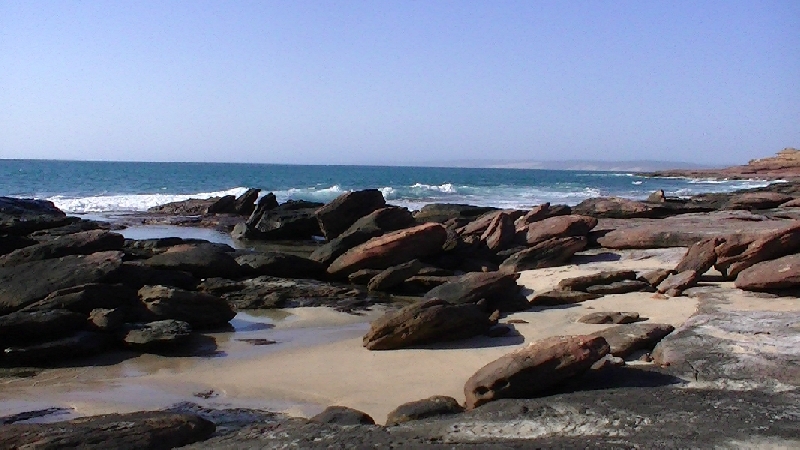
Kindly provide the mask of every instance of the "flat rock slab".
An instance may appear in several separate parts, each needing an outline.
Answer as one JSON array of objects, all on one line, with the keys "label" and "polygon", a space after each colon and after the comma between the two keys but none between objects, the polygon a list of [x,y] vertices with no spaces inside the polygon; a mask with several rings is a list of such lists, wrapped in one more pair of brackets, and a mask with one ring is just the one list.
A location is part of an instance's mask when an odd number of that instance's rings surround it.
[{"label": "flat rock slab", "polygon": [[461,413],[464,409],[454,398],[447,396],[433,396],[429,398],[411,402],[404,403],[389,413],[387,417],[386,426],[392,426],[411,421],[424,419],[431,417]]},{"label": "flat rock slab", "polygon": [[586,292],[603,295],[620,294],[635,292],[653,292],[655,289],[647,282],[636,280],[626,280],[622,281],[619,281],[608,284],[596,285],[590,286],[586,288]]},{"label": "flat rock slab", "polygon": [[636,323],[610,327],[588,335],[594,337],[602,337],[607,341],[610,347],[610,354],[623,358],[637,351],[644,350],[650,350],[660,341],[674,330],[674,326],[667,324],[653,324]]},{"label": "flat rock slab", "polygon": [[670,275],[666,278],[658,285],[657,290],[660,293],[675,297],[681,295],[683,291],[695,285],[699,276],[699,274],[693,270],[687,270],[680,273]]},{"label": "flat rock slab", "polygon": [[636,272],[631,270],[617,270],[613,271],[603,271],[593,274],[582,276],[563,279],[558,284],[558,289],[566,291],[582,291],[591,286],[596,285],[602,285],[620,281],[636,279]]},{"label": "flat rock slab", "polygon": [[554,306],[578,303],[599,298],[603,295],[590,293],[579,291],[570,291],[552,290],[535,295],[530,303],[534,306]]},{"label": "flat rock slab", "polygon": [[578,322],[590,324],[629,324],[647,319],[641,318],[637,312],[595,312],[583,316],[578,319]]},{"label": "flat rock slab", "polygon": [[86,255],[103,251],[121,250],[124,243],[123,235],[102,230],[92,230],[59,236],[41,243],[16,250],[0,258],[0,267],[5,267],[17,265],[27,262],[61,257],[69,255]]},{"label": "flat rock slab", "polygon": [[653,356],[658,364],[669,365],[668,369],[687,379],[701,381],[719,381],[724,383],[731,380],[748,384],[768,384],[777,382],[800,387],[800,312],[794,311],[773,312],[767,311],[715,311],[693,316],[672,334],[664,339],[654,350]]},{"label": "flat rock slab", "polygon": [[735,286],[740,289],[752,291],[769,291],[792,288],[800,286],[800,255],[796,254],[758,263],[744,270],[738,274],[735,282]]},{"label": "flat rock slab", "polygon": [[190,444],[209,438],[216,428],[213,423],[198,416],[192,415],[161,412],[136,412],[128,414],[116,414],[87,417],[64,422],[41,424],[13,424],[0,427],[0,447],[5,448],[57,449],[68,448],[107,449],[111,448],[136,450],[151,449],[168,449]]}]

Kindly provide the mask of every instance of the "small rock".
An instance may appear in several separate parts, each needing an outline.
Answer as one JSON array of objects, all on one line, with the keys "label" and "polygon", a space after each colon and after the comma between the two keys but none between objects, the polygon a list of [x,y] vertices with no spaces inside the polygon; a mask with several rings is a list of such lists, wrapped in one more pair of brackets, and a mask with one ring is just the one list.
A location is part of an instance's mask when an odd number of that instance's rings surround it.
[{"label": "small rock", "polygon": [[627,324],[637,322],[646,319],[641,319],[638,313],[634,312],[595,312],[583,316],[577,320],[579,322],[589,324]]},{"label": "small rock", "polygon": [[364,412],[352,408],[341,406],[329,406],[320,413],[312,417],[310,420],[323,423],[342,425],[375,425],[374,419]]},{"label": "small rock", "polygon": [[683,292],[685,290],[695,285],[699,277],[698,273],[693,270],[689,270],[668,276],[665,280],[660,283],[657,288],[658,292],[673,297],[680,296]]},{"label": "small rock", "polygon": [[392,426],[411,421],[425,419],[431,417],[444,415],[457,414],[463,412],[464,408],[453,398],[448,396],[433,396],[426,399],[405,403],[396,408],[388,414],[386,425]]},{"label": "small rock", "polygon": [[650,284],[642,281],[634,280],[625,280],[603,285],[594,285],[586,288],[586,292],[590,293],[603,295],[622,294],[633,292],[652,292],[653,288]]}]

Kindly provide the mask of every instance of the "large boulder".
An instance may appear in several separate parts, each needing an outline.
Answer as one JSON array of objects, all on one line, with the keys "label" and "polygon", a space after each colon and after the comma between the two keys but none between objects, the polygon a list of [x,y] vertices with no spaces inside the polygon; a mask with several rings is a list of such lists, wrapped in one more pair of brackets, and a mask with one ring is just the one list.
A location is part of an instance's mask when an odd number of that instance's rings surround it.
[{"label": "large boulder", "polygon": [[447,237],[447,232],[442,225],[435,223],[426,223],[414,227],[386,234],[368,241],[349,250],[333,261],[327,269],[328,273],[334,276],[345,276],[358,270],[367,268],[378,269],[384,269],[398,264],[439,253]]},{"label": "large boulder", "polygon": [[224,325],[234,317],[235,313],[226,301],[217,296],[202,292],[193,292],[162,286],[145,286],[139,290],[139,297],[149,312],[157,319],[174,319],[186,322],[196,329],[209,328]]},{"label": "large boulder", "polygon": [[124,414],[115,414],[85,417],[64,422],[37,424],[13,424],[0,427],[0,448],[23,448],[47,450],[69,448],[97,449],[106,448],[137,450],[161,450],[179,447],[207,439],[214,433],[216,427],[213,423],[196,415],[164,412],[136,412]]},{"label": "large boulder", "polygon": [[211,244],[184,244],[171,247],[164,252],[141,262],[144,266],[157,269],[176,270],[188,272],[199,278],[218,277],[235,278],[241,274],[241,269],[233,257],[218,246]]},{"label": "large boulder", "polygon": [[651,350],[666,336],[673,332],[675,328],[671,325],[667,324],[635,323],[630,323],[607,328],[588,335],[590,337],[602,337],[609,344],[609,353],[618,357],[626,357],[637,351],[644,350]]},{"label": "large boulder", "polygon": [[500,266],[501,270],[516,272],[535,269],[558,266],[564,264],[570,260],[575,253],[586,248],[587,242],[586,237],[564,237],[562,238],[552,238],[537,244],[525,250],[516,253],[507,258]]},{"label": "large boulder", "polygon": [[622,219],[639,218],[660,218],[666,215],[663,206],[652,204],[616,197],[610,197],[608,198],[593,198],[585,200],[572,208],[574,214],[585,215],[600,218],[618,218]]},{"label": "large boulder", "polygon": [[86,314],[95,309],[112,309],[134,306],[138,301],[136,290],[124,285],[115,284],[91,283],[71,287],[52,292],[46,297],[25,307],[23,311],[46,311],[60,309]]},{"label": "large boulder", "polygon": [[552,290],[536,294],[530,302],[532,306],[556,306],[580,303],[589,300],[593,300],[601,297],[603,295],[579,291]]},{"label": "large boulder", "polygon": [[191,335],[191,326],[186,322],[170,319],[144,323],[139,323],[127,324],[121,334],[122,342],[128,347],[139,350],[152,351],[156,351],[183,344],[188,340]]},{"label": "large boulder", "polygon": [[286,253],[274,252],[262,252],[250,254],[242,255],[236,258],[236,261],[242,269],[251,275],[259,276],[264,275],[289,278],[319,278],[325,271],[325,266],[316,261],[300,256]]},{"label": "large boulder", "polygon": [[272,209],[264,211],[260,217],[250,228],[250,235],[246,237],[264,240],[303,240],[322,235],[316,215],[317,209],[324,205],[316,202],[296,201],[291,200]]},{"label": "large boulder", "polygon": [[674,272],[679,273],[688,270],[692,270],[700,274],[702,274],[709,270],[717,261],[717,257],[716,248],[724,242],[724,238],[720,237],[711,237],[702,240],[691,246],[676,267]]},{"label": "large boulder", "polygon": [[259,199],[253,211],[245,222],[248,228],[254,228],[265,212],[279,207],[279,204],[274,193],[270,192]]},{"label": "large boulder", "polygon": [[514,216],[506,212],[500,211],[489,224],[483,234],[481,235],[480,240],[485,243],[488,248],[493,251],[503,250],[513,244],[515,238],[516,232],[514,224]]},{"label": "large boulder", "polygon": [[111,251],[95,253],[91,255],[73,255],[60,258],[29,262],[10,267],[0,267],[0,314],[6,314],[15,311],[44,298],[52,292],[84,284],[102,282],[122,266],[122,252]]},{"label": "large boulder", "polygon": [[501,272],[494,272],[472,272],[459,277],[454,280],[440,285],[432,289],[425,294],[425,298],[432,299],[440,299],[455,304],[476,303],[483,299],[488,303],[489,310],[518,311],[529,308],[529,303],[520,292],[520,287],[516,281],[519,277],[517,273]]},{"label": "large boulder", "polygon": [[0,234],[25,235],[39,230],[58,227],[74,220],[69,218],[50,201],[4,197],[0,197]]},{"label": "large boulder", "polygon": [[386,426],[392,426],[411,421],[425,419],[432,417],[461,413],[465,410],[454,398],[447,396],[433,396],[426,399],[419,400],[405,403],[392,410],[387,416]]},{"label": "large boulder", "polygon": [[208,207],[206,211],[207,214],[230,214],[235,212],[235,208],[236,198],[234,195],[226,195],[211,203]]},{"label": "large boulder", "polygon": [[800,287],[800,254],[794,254],[771,260],[758,263],[751,266],[741,271],[736,278],[735,282],[735,286],[740,289],[751,291],[770,291]]},{"label": "large boulder", "polygon": [[67,336],[84,327],[87,319],[84,315],[64,310],[52,310],[48,311],[27,312],[19,311],[6,315],[0,316],[0,349],[12,345],[19,345],[44,341]]},{"label": "large boulder", "polygon": [[121,250],[124,243],[124,237],[119,234],[101,230],[93,230],[57,237],[52,240],[22,248],[0,257],[0,267],[7,267],[27,262],[78,254],[83,255],[104,251]]},{"label": "large boulder", "polygon": [[316,249],[309,258],[327,265],[350,249],[386,233],[410,227],[415,223],[412,214],[407,208],[395,207],[385,207],[377,210],[359,219],[340,235]]},{"label": "large boulder", "polygon": [[363,339],[363,346],[370,350],[388,350],[408,347],[416,345],[445,341],[459,340],[486,333],[494,324],[485,310],[474,304],[465,304],[455,305],[439,299],[431,299],[416,303],[395,312],[390,312],[373,322],[370,329]]},{"label": "large boulder", "polygon": [[409,278],[419,273],[426,265],[415,259],[409,262],[388,268],[380,272],[371,278],[367,285],[369,291],[387,291],[399,285]]},{"label": "large boulder", "polygon": [[682,272],[669,275],[657,286],[657,292],[671,296],[678,296],[682,295],[683,291],[695,285],[700,275],[695,270],[687,270]]},{"label": "large boulder", "polygon": [[349,192],[341,195],[316,211],[316,215],[320,229],[326,239],[330,240],[338,236],[346,230],[359,219],[373,212],[386,206],[385,200],[381,192],[376,189],[369,189],[365,190]]},{"label": "large boulder", "polygon": [[484,207],[462,204],[448,204],[450,203],[441,204],[433,203],[424,205],[421,209],[414,214],[414,218],[418,223],[431,222],[443,223],[453,219],[464,219],[473,220],[488,212],[496,210],[498,208],[490,207]]},{"label": "large boulder", "polygon": [[578,236],[586,236],[598,223],[597,219],[593,217],[577,215],[566,215],[548,218],[541,221],[530,224],[525,235],[525,242],[532,246],[553,238],[558,238]]},{"label": "large boulder", "polygon": [[515,221],[515,226],[518,231],[522,231],[528,228],[530,224],[552,217],[571,214],[572,211],[570,207],[566,205],[552,205],[548,202],[546,202],[533,208]]},{"label": "large boulder", "polygon": [[253,213],[256,207],[256,201],[261,190],[256,188],[251,188],[235,199],[233,211],[236,214],[243,216],[248,216]]},{"label": "large boulder", "polygon": [[736,248],[731,248],[727,251],[718,250],[715,267],[726,276],[734,278],[743,270],[757,263],[791,254],[800,250],[800,221],[786,228],[755,239],[742,251],[736,251]]},{"label": "large boulder", "polygon": [[793,197],[789,195],[776,192],[747,192],[733,195],[722,207],[725,209],[760,210],[774,208],[793,199]]},{"label": "large boulder", "polygon": [[575,336],[554,336],[531,344],[501,357],[478,370],[465,384],[466,408],[469,410],[491,401],[506,398],[529,398],[540,395],[562,382],[584,372],[609,352],[609,344],[601,337]]}]

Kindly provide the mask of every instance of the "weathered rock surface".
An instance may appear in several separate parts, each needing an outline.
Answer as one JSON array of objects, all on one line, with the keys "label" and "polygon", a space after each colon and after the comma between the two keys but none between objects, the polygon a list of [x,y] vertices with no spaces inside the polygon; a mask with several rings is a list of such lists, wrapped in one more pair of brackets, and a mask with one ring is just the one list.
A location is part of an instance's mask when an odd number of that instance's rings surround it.
[{"label": "weathered rock surface", "polygon": [[575,336],[554,336],[531,344],[506,355],[488,364],[476,372],[465,384],[466,408],[472,409],[488,402],[504,398],[529,398],[540,394],[560,383],[587,370],[597,361],[609,352],[609,344],[601,337]]},{"label": "weathered rock surface", "polygon": [[692,270],[686,270],[686,271],[670,275],[658,285],[657,290],[660,293],[675,297],[681,295],[683,291],[695,285],[699,277],[698,273]]},{"label": "weathered rock surface", "polygon": [[527,226],[533,223],[552,217],[571,214],[571,208],[566,205],[552,205],[548,202],[531,209],[515,221],[515,226],[518,232],[527,229]]},{"label": "weathered rock surface", "polygon": [[583,215],[599,218],[617,218],[621,219],[640,218],[657,218],[666,216],[664,208],[659,205],[646,203],[617,197],[610,197],[606,198],[591,198],[583,201],[571,209],[573,213]]},{"label": "weathered rock surface", "polygon": [[419,223],[432,222],[443,223],[452,219],[466,219],[473,220],[488,212],[496,210],[498,208],[490,207],[481,207],[463,204],[426,204],[418,211],[414,213],[415,220]]},{"label": "weathered rock surface", "polygon": [[507,248],[514,242],[516,231],[514,224],[514,217],[510,214],[506,212],[500,212],[492,219],[487,228],[479,239],[486,244],[487,248],[493,251],[498,251]]},{"label": "weathered rock surface", "polygon": [[383,269],[440,252],[448,234],[442,225],[435,223],[427,223],[410,228],[386,234],[368,241],[349,250],[331,263],[327,270],[329,274],[343,277],[360,269]]},{"label": "weathered rock surface", "polygon": [[684,256],[675,268],[675,273],[680,273],[688,270],[692,270],[699,274],[703,274],[707,271],[716,263],[717,259],[716,248],[724,242],[724,238],[720,237],[711,237],[702,240],[696,243],[689,248]]},{"label": "weathered rock surface", "polygon": [[770,291],[800,287],[800,254],[794,254],[768,261],[761,262],[751,266],[741,271],[736,278],[735,282],[735,286],[740,289],[751,291]]},{"label": "weathered rock surface", "polygon": [[597,219],[593,217],[577,215],[566,215],[548,218],[538,222],[532,223],[528,228],[525,237],[525,242],[529,245],[534,246],[540,243],[553,238],[574,237],[585,237],[598,223]]},{"label": "weathered rock surface", "polygon": [[126,414],[115,414],[85,417],[65,422],[38,424],[16,424],[0,426],[0,448],[40,449],[42,450],[70,448],[98,449],[159,450],[179,447],[207,439],[212,435],[216,427],[213,423],[195,415],[160,412],[135,412]]},{"label": "weathered rock surface", "polygon": [[392,426],[407,422],[424,419],[431,417],[461,413],[465,410],[454,398],[447,396],[433,396],[426,399],[404,403],[396,408],[387,415],[386,426]]},{"label": "weathered rock surface", "polygon": [[206,214],[231,214],[235,212],[236,197],[233,195],[225,195],[212,203],[207,207]]},{"label": "weathered rock surface", "polygon": [[351,408],[342,406],[329,406],[320,413],[312,417],[311,420],[317,422],[329,424],[334,424],[347,426],[352,425],[374,425],[375,423],[373,418],[364,412]]},{"label": "weathered rock surface", "polygon": [[124,239],[122,235],[102,230],[93,230],[57,237],[52,240],[19,249],[0,257],[0,267],[8,267],[28,262],[60,257],[70,255],[86,255],[97,252],[123,249]]},{"label": "weathered rock surface", "polygon": [[395,312],[390,312],[373,322],[369,331],[363,338],[364,347],[371,350],[389,350],[437,342],[464,339],[487,332],[495,322],[490,319],[488,313],[478,306],[470,303],[455,305],[439,299],[431,299],[416,303]]},{"label": "weathered rock surface", "polygon": [[23,235],[39,230],[57,227],[72,221],[50,201],[4,197],[0,197],[0,234]]},{"label": "weathered rock surface", "polygon": [[5,348],[4,353],[0,359],[0,365],[24,365],[48,367],[60,362],[101,353],[113,345],[110,336],[104,333],[99,333],[84,331],[80,331],[72,335],[50,341],[22,346],[14,346]]},{"label": "weathered rock surface", "polygon": [[147,309],[157,319],[174,319],[187,322],[195,329],[209,328],[225,324],[235,316],[235,312],[225,300],[217,296],[202,292],[192,292],[164,286],[145,286],[139,290],[138,294]]},{"label": "weathered rock surface", "polygon": [[34,342],[40,342],[67,336],[84,327],[86,320],[84,315],[64,310],[53,310],[47,311],[26,312],[18,311],[0,317],[0,349],[10,345],[19,345]]},{"label": "weathered rock surface", "polygon": [[724,206],[725,209],[760,210],[774,208],[793,199],[792,196],[776,192],[749,192],[733,195]]},{"label": "weathered rock surface", "polygon": [[751,242],[743,251],[737,251],[739,246],[729,247],[726,252],[720,248],[717,252],[718,256],[715,265],[718,270],[729,277],[734,278],[743,270],[757,263],[791,254],[800,250],[800,222],[795,222],[791,226],[760,237]]},{"label": "weathered rock surface", "polygon": [[593,274],[582,276],[562,279],[558,284],[559,290],[572,291],[583,291],[590,286],[608,284],[620,281],[631,280],[636,279],[636,272],[631,270],[618,270],[614,271],[603,271]]},{"label": "weathered rock surface", "polygon": [[112,309],[122,307],[133,306],[138,300],[137,291],[125,285],[92,283],[67,288],[52,292],[46,297],[25,307],[23,311],[45,311],[61,309],[86,314],[97,308]]},{"label": "weathered rock surface", "polygon": [[134,349],[149,350],[151,349],[160,350],[170,346],[179,345],[185,342],[191,334],[191,327],[189,323],[182,321],[169,319],[144,323],[138,323],[128,324],[122,333],[122,340],[124,344]]},{"label": "weathered rock surface", "polygon": [[349,192],[341,195],[316,211],[316,216],[318,220],[320,229],[326,239],[330,240],[338,236],[350,227],[359,219],[373,212],[386,206],[385,200],[381,192],[375,188],[365,190]]},{"label": "weathered rock surface", "polygon": [[110,309],[98,308],[93,310],[89,313],[88,320],[88,327],[93,330],[107,332],[115,332],[121,329],[125,323],[135,321],[134,313],[127,308],[120,308]]},{"label": "weathered rock surface", "polygon": [[649,271],[642,274],[638,279],[642,281],[646,282],[652,286],[652,287],[656,287],[670,275],[674,273],[674,271],[670,269],[654,269],[656,270]]},{"label": "weathered rock surface", "polygon": [[234,278],[241,274],[241,269],[232,256],[213,244],[185,244],[171,247],[163,253],[154,256],[146,260],[142,264],[148,267],[157,269],[176,270],[188,272],[199,278],[216,277]]},{"label": "weathered rock surface", "polygon": [[425,298],[432,299],[440,299],[453,304],[476,303],[482,299],[486,300],[489,310],[516,311],[527,309],[529,305],[526,299],[520,292],[520,287],[516,281],[519,277],[517,273],[501,272],[472,272],[459,277],[452,281],[447,282],[432,289],[425,294]]},{"label": "weathered rock surface", "polygon": [[25,263],[10,267],[0,267],[0,314],[6,314],[15,311],[44,298],[52,292],[75,286],[102,281],[122,265],[122,252],[101,252],[90,255],[73,255],[60,258]]},{"label": "weathered rock surface", "polygon": [[109,276],[106,282],[125,285],[136,290],[146,285],[162,285],[175,287],[188,290],[194,290],[200,281],[199,277],[196,277],[190,273],[182,270],[158,269],[144,265],[142,261],[130,261],[123,263],[119,269]]},{"label": "weathered rock surface", "polygon": [[368,290],[373,291],[385,291],[390,290],[401,284],[409,278],[419,273],[425,265],[416,259],[409,262],[388,268],[374,275],[367,284]]},{"label": "weathered rock surface", "polygon": [[622,294],[634,292],[653,292],[655,289],[647,282],[636,280],[625,280],[623,281],[618,281],[607,284],[589,286],[585,290],[590,293],[602,295]]},{"label": "weathered rock surface", "polygon": [[320,278],[325,272],[325,267],[319,262],[299,256],[286,253],[270,252],[258,253],[250,254],[239,256],[235,260],[242,269],[250,275],[258,276],[263,275],[278,277],[295,278]]},{"label": "weathered rock surface", "polygon": [[249,229],[250,234],[244,237],[266,240],[297,240],[310,239],[314,236],[322,235],[316,215],[316,210],[324,205],[320,203],[291,200],[272,209],[266,210]]},{"label": "weathered rock surface", "polygon": [[530,303],[534,306],[554,306],[578,303],[589,300],[593,300],[601,297],[603,295],[590,293],[579,291],[572,291],[553,290],[536,294],[532,299]]},{"label": "weathered rock surface", "polygon": [[676,329],[671,325],[667,324],[631,323],[607,328],[588,335],[594,337],[603,337],[610,347],[609,353],[615,356],[624,358],[639,350],[650,350],[654,348],[656,344]]},{"label": "weathered rock surface", "polygon": [[552,238],[537,244],[527,249],[514,254],[501,263],[500,269],[506,271],[516,272],[556,266],[564,264],[577,252],[582,250],[587,246],[587,241],[585,237],[567,237],[563,238]]},{"label": "weathered rock surface", "polygon": [[593,312],[585,315],[579,318],[578,322],[590,324],[628,324],[637,322],[643,320],[637,312]]},{"label": "weathered rock surface", "polygon": [[248,216],[253,213],[256,207],[256,202],[261,190],[256,188],[249,188],[246,192],[239,196],[234,202],[233,213],[244,216]]}]

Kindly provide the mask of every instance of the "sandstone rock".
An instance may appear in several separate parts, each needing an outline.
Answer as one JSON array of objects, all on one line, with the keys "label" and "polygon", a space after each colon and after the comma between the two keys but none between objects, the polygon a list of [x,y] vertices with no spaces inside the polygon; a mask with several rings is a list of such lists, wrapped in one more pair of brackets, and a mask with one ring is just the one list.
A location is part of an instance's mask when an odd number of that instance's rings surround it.
[{"label": "sandstone rock", "polygon": [[216,200],[207,207],[205,213],[210,214],[230,214],[235,213],[236,199],[235,195],[226,195]]},{"label": "sandstone rock", "polygon": [[735,282],[735,286],[740,289],[751,291],[768,291],[792,288],[800,286],[800,254],[794,254],[768,261],[761,262],[753,265],[741,271],[736,278]]},{"label": "sandstone rock", "polygon": [[248,228],[254,228],[265,212],[279,207],[275,194],[270,192],[259,199],[254,210],[247,219],[245,223]]},{"label": "sandstone rock", "polygon": [[13,345],[22,345],[50,340],[70,335],[84,327],[86,320],[84,315],[64,310],[52,310],[48,311],[27,312],[19,311],[0,316],[0,348]]},{"label": "sandstone rock", "polygon": [[367,286],[370,280],[374,277],[383,272],[383,270],[375,269],[363,269],[353,273],[348,276],[348,281],[353,284],[362,285]]},{"label": "sandstone rock", "polygon": [[251,275],[257,276],[264,275],[289,278],[320,278],[325,271],[325,267],[320,263],[307,258],[287,253],[269,252],[241,255],[235,259],[240,267]]},{"label": "sandstone rock", "polygon": [[425,275],[416,275],[405,280],[401,285],[397,286],[397,291],[407,295],[422,296],[434,288],[453,281],[457,278],[454,276]]},{"label": "sandstone rock", "polygon": [[373,212],[386,206],[385,200],[381,192],[376,189],[369,189],[365,190],[349,192],[341,195],[316,211],[316,215],[320,229],[326,239],[330,240],[338,236],[350,227],[359,219]]},{"label": "sandstone rock", "polygon": [[528,228],[528,225],[552,217],[572,214],[571,213],[571,208],[566,205],[553,205],[552,207],[548,201],[531,209],[521,217],[515,221],[515,227],[517,231],[522,231]]},{"label": "sandstone rock", "polygon": [[90,328],[98,331],[109,332],[115,332],[122,328],[125,323],[132,320],[132,314],[126,308],[106,309],[98,308],[93,310],[89,313],[88,324]]},{"label": "sandstone rock", "polygon": [[530,248],[517,253],[506,259],[500,266],[501,270],[516,272],[535,269],[558,266],[567,262],[575,253],[584,249],[587,245],[587,241],[585,237],[566,237],[564,238],[554,238],[541,242]]},{"label": "sandstone rock", "polygon": [[513,311],[520,311],[528,308],[529,304],[525,298],[520,292],[520,287],[516,281],[520,275],[515,273],[501,272],[490,272],[484,273],[475,272],[466,274],[432,289],[425,294],[425,298],[432,299],[440,299],[454,304],[475,303],[482,299],[486,300],[490,310]]},{"label": "sandstone rock", "polygon": [[382,269],[440,252],[448,233],[442,225],[435,223],[426,223],[415,227],[394,232],[372,239],[347,251],[331,263],[327,270],[329,274],[336,276],[345,276],[355,271],[367,268],[376,269]]},{"label": "sandstone rock", "polygon": [[22,248],[0,257],[0,266],[7,267],[27,262],[61,257],[69,255],[85,255],[97,252],[115,250],[120,250],[124,242],[122,235],[101,230],[94,230],[61,236],[48,241]]},{"label": "sandstone rock", "polygon": [[392,426],[411,421],[424,419],[437,416],[461,413],[465,410],[454,398],[447,396],[433,396],[426,399],[405,403],[399,406],[389,413],[387,417],[386,426]]},{"label": "sandstone rock", "polygon": [[101,282],[122,265],[122,252],[97,252],[91,255],[73,255],[60,258],[29,262],[10,267],[0,268],[0,314],[6,314],[15,311],[44,298],[50,293],[58,290],[89,283]]},{"label": "sandstone rock", "polygon": [[733,195],[724,206],[725,209],[733,209],[758,210],[774,208],[793,199],[792,196],[775,192],[747,192]]},{"label": "sandstone rock", "polygon": [[207,293],[186,291],[162,286],[145,286],[139,290],[138,294],[147,309],[158,319],[174,319],[187,322],[195,329],[209,328],[225,324],[234,317],[235,313],[226,301],[219,297]]},{"label": "sandstone rock", "polygon": [[329,264],[350,249],[366,242],[387,232],[400,230],[414,225],[414,218],[407,208],[393,207],[386,207],[375,211],[358,220],[339,236],[316,249],[309,258],[329,266]]},{"label": "sandstone rock", "polygon": [[609,352],[609,344],[601,337],[575,336],[555,336],[538,341],[501,357],[478,370],[465,384],[466,408],[469,410],[491,401],[504,398],[529,398],[539,395],[560,383],[587,370],[597,361]]},{"label": "sandstone rock", "polygon": [[558,289],[568,291],[580,291],[584,290],[590,286],[608,284],[619,281],[630,280],[636,279],[636,272],[629,270],[616,270],[614,271],[603,271],[593,274],[582,276],[563,279],[558,283]]},{"label": "sandstone rock", "polygon": [[534,306],[554,306],[578,303],[599,298],[603,295],[590,293],[579,291],[572,291],[552,290],[534,296],[530,303]]},{"label": "sandstone rock", "polygon": [[590,293],[602,295],[623,294],[633,292],[654,292],[653,287],[647,282],[635,280],[624,280],[602,285],[595,285],[587,287],[585,290]]},{"label": "sandstone rock", "polygon": [[272,209],[264,211],[259,220],[249,228],[249,237],[264,240],[303,240],[322,235],[315,213],[322,204],[313,202],[294,201],[290,201]]},{"label": "sandstone rock", "polygon": [[513,218],[510,214],[500,211],[490,223],[485,231],[481,236],[481,241],[485,242],[487,247],[491,250],[496,251],[504,249],[513,243],[516,232]]},{"label": "sandstone rock", "polygon": [[22,199],[6,197],[0,197],[0,234],[25,235],[39,230],[58,227],[74,220],[69,218],[50,201],[29,199]]},{"label": "sandstone rock", "polygon": [[147,267],[158,269],[176,270],[188,272],[199,278],[216,277],[234,278],[241,274],[241,269],[232,256],[218,247],[210,244],[185,244],[171,247],[163,253],[154,256],[141,263]]},{"label": "sandstone rock", "polygon": [[692,270],[689,270],[675,274],[670,275],[658,285],[657,290],[660,293],[675,297],[681,295],[683,291],[695,285],[699,275],[698,273]]},{"label": "sandstone rock", "polygon": [[25,307],[23,311],[46,311],[60,309],[86,314],[97,308],[103,308],[110,309],[134,306],[138,301],[136,290],[120,284],[105,284],[91,283],[62,289],[51,293],[46,297]]},{"label": "sandstone rock", "polygon": [[182,344],[187,341],[191,334],[191,327],[189,323],[182,321],[169,319],[144,323],[127,324],[122,334],[122,340],[125,345],[134,349],[141,350],[162,350],[169,347]]},{"label": "sandstone rock", "polygon": [[718,237],[712,237],[701,240],[690,247],[682,259],[675,268],[675,272],[678,273],[688,270],[693,270],[699,274],[703,274],[707,271],[716,263],[717,259],[716,248],[724,242],[724,238]]},{"label": "sandstone rock", "polygon": [[173,202],[168,203],[149,208],[147,212],[157,213],[175,216],[199,216],[207,213],[209,207],[219,200],[219,196],[206,199],[191,199]]},{"label": "sandstone rock", "polygon": [[646,282],[652,286],[652,287],[656,287],[662,282],[669,276],[675,272],[670,269],[657,269],[643,273],[638,280]]},{"label": "sandstone rock", "polygon": [[495,324],[489,319],[489,315],[480,307],[471,303],[456,305],[437,299],[430,299],[409,306],[395,312],[390,312],[373,322],[369,331],[363,338],[364,346],[370,350],[389,350],[436,342],[464,339],[484,333]]},{"label": "sandstone rock", "polygon": [[367,286],[370,291],[386,291],[391,289],[402,283],[407,279],[417,274],[424,266],[420,261],[415,259],[415,260],[385,269],[370,279]]},{"label": "sandstone rock", "polygon": [[641,321],[639,314],[635,312],[593,312],[585,315],[579,318],[578,322],[590,324],[628,324]]},{"label": "sandstone rock", "polygon": [[591,337],[600,337],[604,339],[610,347],[609,353],[615,356],[624,358],[639,350],[650,350],[654,348],[657,343],[674,330],[673,325],[665,324],[633,323],[607,328],[588,335]]},{"label": "sandstone rock", "polygon": [[723,253],[722,249],[719,249],[715,267],[728,277],[735,278],[743,270],[757,263],[791,254],[800,250],[800,223],[796,223],[788,227],[758,238],[749,244],[743,251],[729,255]]},{"label": "sandstone rock", "polygon": [[161,450],[183,446],[210,438],[216,428],[212,422],[195,415],[160,412],[135,412],[126,414],[115,414],[85,417],[65,422],[34,424],[14,424],[0,427],[0,448],[11,448],[39,449],[44,450],[70,448],[107,448],[135,450]]},{"label": "sandstone rock", "polygon": [[[492,222],[496,220],[498,216],[503,215],[511,216],[520,213],[515,210],[497,210],[488,212],[460,227],[457,227],[456,232],[458,235],[465,236],[479,236],[485,233]],[[444,223],[446,226],[451,225],[456,225],[456,219],[452,219]]]},{"label": "sandstone rock", "polygon": [[463,204],[434,204],[425,204],[418,212],[414,213],[415,220],[419,223],[432,222],[443,223],[450,219],[461,218],[474,219],[486,213],[498,209],[491,207],[481,207]]},{"label": "sandstone rock", "polygon": [[374,419],[364,412],[352,408],[341,406],[329,406],[320,413],[311,418],[312,421],[331,424],[344,425],[375,425]]},{"label": "sandstone rock", "polygon": [[576,215],[566,215],[548,218],[538,222],[529,225],[525,238],[525,242],[529,245],[534,246],[540,243],[553,238],[575,237],[585,237],[598,223],[597,219],[592,217]]},{"label": "sandstone rock", "polygon": [[256,188],[249,188],[248,190],[237,198],[234,203],[233,213],[243,216],[248,216],[254,212],[256,207],[256,200],[257,200],[261,190]]},{"label": "sandstone rock", "polygon": [[167,268],[159,269],[147,266],[140,261],[132,261],[128,262],[124,262],[121,267],[105,280],[109,283],[115,283],[124,285],[135,290],[147,285],[162,285],[175,287],[187,290],[192,290],[196,288],[200,280],[187,271],[179,270],[171,270]]},{"label": "sandstone rock", "polygon": [[4,349],[4,353],[0,358],[0,365],[24,365],[48,367],[62,361],[98,354],[110,348],[112,344],[110,337],[103,333],[97,333],[85,331],[80,331],[73,335],[55,340],[41,343],[22,346],[13,346]]},{"label": "sandstone rock", "polygon": [[632,200],[614,197],[608,198],[593,198],[585,200],[572,209],[574,214],[585,215],[600,218],[620,218],[624,219],[635,218],[657,218],[665,216],[665,212],[662,207],[655,205]]}]

